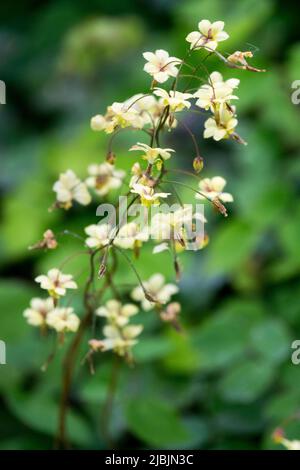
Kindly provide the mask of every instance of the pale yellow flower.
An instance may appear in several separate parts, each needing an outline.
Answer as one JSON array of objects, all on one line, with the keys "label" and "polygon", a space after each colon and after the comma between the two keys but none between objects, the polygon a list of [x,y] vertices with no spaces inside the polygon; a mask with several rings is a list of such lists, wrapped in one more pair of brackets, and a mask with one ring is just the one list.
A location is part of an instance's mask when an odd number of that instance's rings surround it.
[{"label": "pale yellow flower", "polygon": [[133,146],[128,150],[133,151],[139,150],[138,151],[143,151],[143,155],[142,157],[150,163],[153,164],[157,158],[161,157],[164,160],[168,160],[171,156],[171,152],[174,152],[174,150],[170,148],[153,148],[146,144],[137,142],[137,144]]},{"label": "pale yellow flower", "polygon": [[46,299],[37,298],[33,298],[30,302],[30,307],[25,310],[23,314],[27,321],[29,325],[40,327],[45,326],[48,313],[54,309],[54,304],[53,299],[54,298],[50,297]]},{"label": "pale yellow flower", "polygon": [[178,91],[170,90],[169,92],[161,88],[155,88],[153,92],[156,96],[162,97],[162,102],[165,107],[169,106],[171,112],[177,112],[181,111],[185,108],[190,108],[191,104],[188,99],[193,97],[193,95],[189,93],[183,93]]},{"label": "pale yellow flower", "polygon": [[127,325],[121,329],[113,325],[107,325],[103,328],[103,332],[105,339],[101,341],[101,350],[103,351],[112,350],[118,354],[118,355],[123,356],[128,353],[133,346],[137,343],[137,336],[139,336],[143,329],[143,325]]},{"label": "pale yellow flower", "polygon": [[[184,240],[185,238],[187,228],[191,231],[194,220],[198,220],[203,224],[207,221],[202,213],[193,213],[191,205],[187,205],[174,211],[166,212],[160,212],[154,215],[151,220],[151,236],[158,240],[170,240],[171,238],[175,240]],[[157,249],[152,253],[157,253],[164,250],[162,249]]]},{"label": "pale yellow flower", "polygon": [[202,86],[194,93],[194,97],[198,98],[195,104],[200,107],[206,109],[210,109],[213,111],[216,106],[222,106],[226,103],[230,103],[230,101],[238,99],[238,97],[233,94],[233,89],[239,85],[239,80],[234,78],[230,79],[224,81],[222,75],[218,72],[213,72],[210,76],[209,83]]},{"label": "pale yellow flower", "polygon": [[141,200],[141,204],[147,207],[149,207],[152,205],[159,205],[160,203],[160,198],[166,198],[172,193],[155,193],[155,190],[151,187],[141,184],[137,183],[132,185],[132,187],[131,192],[140,196]]},{"label": "pale yellow flower", "polygon": [[188,34],[186,38],[187,42],[191,43],[190,48],[195,50],[199,49],[203,47],[208,50],[215,50],[217,47],[219,42],[226,40],[229,36],[224,30],[224,21],[216,21],[212,23],[208,20],[204,19],[198,23],[198,27],[199,31],[194,31]]},{"label": "pale yellow flower", "polygon": [[114,102],[113,104],[107,107],[107,111],[104,116],[99,114],[91,118],[91,126],[92,130],[97,131],[104,131],[108,134],[112,133],[115,129],[119,127],[123,128],[131,126],[135,128],[142,128],[144,125],[144,121],[137,110],[127,104],[127,102]]},{"label": "pale yellow flower", "polygon": [[152,76],[156,82],[163,83],[168,80],[169,77],[176,77],[178,73],[178,69],[175,67],[183,61],[175,57],[170,57],[167,51],[159,49],[154,52],[156,53],[148,52],[143,53],[143,56],[147,61],[143,69]]},{"label": "pale yellow flower", "polygon": [[199,183],[199,190],[203,195],[203,196],[197,193],[195,197],[198,199],[203,199],[207,198],[213,201],[216,197],[223,202],[227,203],[228,202],[233,202],[233,196],[229,193],[222,191],[226,185],[226,180],[220,176],[216,176],[212,178],[206,178],[202,179]]},{"label": "pale yellow flower", "polygon": [[213,117],[207,119],[204,124],[205,129],[204,132],[204,138],[208,138],[212,137],[216,141],[229,138],[231,134],[233,134],[238,123],[238,120],[235,118],[233,113],[224,107]]},{"label": "pale yellow flower", "polygon": [[[170,283],[165,285],[165,279],[163,275],[158,273],[151,276],[148,281],[143,281],[142,283],[147,293],[157,302],[163,304],[169,302],[172,296],[177,293],[179,289],[176,285]],[[144,291],[139,284],[131,293],[132,299],[136,301],[141,303],[142,308],[146,311],[151,310],[156,304],[146,299]]]},{"label": "pale yellow flower", "polygon": [[91,197],[89,193],[85,184],[79,180],[75,174],[72,170],[68,170],[64,173],[60,174],[59,179],[53,186],[53,189],[56,193],[56,197],[58,202],[60,206],[66,209],[71,208],[73,199],[82,205],[88,205],[91,201]]},{"label": "pale yellow flower", "polygon": [[115,245],[125,249],[132,249],[141,247],[143,242],[145,242],[149,239],[149,235],[148,231],[146,227],[141,230],[138,224],[134,222],[130,222],[123,225],[118,232],[114,240]]},{"label": "pale yellow flower", "polygon": [[125,177],[125,173],[123,170],[119,170],[115,169],[115,166],[107,162],[99,164],[93,164],[89,165],[88,170],[89,176],[86,180],[87,186],[93,188],[98,195],[103,196],[109,193],[112,189],[118,189],[122,185],[122,181]]},{"label": "pale yellow flower", "polygon": [[71,332],[76,332],[78,328],[80,323],[80,319],[74,312],[73,307],[63,307],[59,308],[56,308],[49,313],[46,321],[48,326],[56,330],[57,332],[62,333],[70,331]]},{"label": "pale yellow flower", "polygon": [[138,128],[143,128],[143,121],[139,115],[137,111],[132,108],[129,108],[128,104],[118,102],[114,102],[111,106],[108,107],[108,114],[112,113],[112,118],[114,122],[117,126],[123,127],[132,126]]},{"label": "pale yellow flower", "polygon": [[105,317],[111,324],[114,324],[120,327],[126,325],[129,321],[130,317],[136,315],[138,312],[138,308],[133,304],[126,304],[122,305],[118,300],[113,299],[107,301],[105,305],[98,308],[95,312],[97,316]]},{"label": "pale yellow flower", "polygon": [[90,248],[99,248],[106,245],[110,242],[113,232],[111,225],[104,223],[100,224],[92,224],[88,226],[84,229],[88,237],[85,241],[85,244]]},{"label": "pale yellow flower", "polygon": [[50,296],[54,298],[58,298],[65,295],[67,289],[77,289],[77,283],[73,280],[73,276],[68,274],[63,274],[58,268],[54,268],[48,271],[47,275],[40,275],[34,279],[39,283],[41,288],[48,290]]}]

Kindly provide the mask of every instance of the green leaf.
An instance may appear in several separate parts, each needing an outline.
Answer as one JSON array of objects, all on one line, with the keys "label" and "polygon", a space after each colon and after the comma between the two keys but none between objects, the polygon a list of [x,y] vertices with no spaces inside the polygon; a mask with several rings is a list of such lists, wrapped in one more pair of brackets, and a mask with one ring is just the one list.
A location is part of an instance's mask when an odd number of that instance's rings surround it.
[{"label": "green leaf", "polygon": [[[28,396],[19,392],[7,397],[7,403],[11,411],[26,425],[30,428],[50,435],[55,436],[58,424],[58,405],[47,396],[37,393],[32,393]],[[91,433],[85,421],[79,416],[71,410],[69,410],[67,421],[68,434],[72,443],[80,445],[89,445],[91,441]]]},{"label": "green leaf", "polygon": [[228,372],[222,379],[219,385],[219,390],[222,397],[227,401],[241,403],[249,403],[254,401],[260,397],[267,389],[273,381],[275,374],[274,366],[267,362],[261,361],[248,360],[243,363],[236,366]]},{"label": "green leaf", "polygon": [[58,217],[58,212],[54,210],[51,214],[48,210],[54,199],[51,193],[51,187],[48,179],[40,175],[35,175],[25,181],[15,192],[10,194],[8,198],[4,200],[2,238],[6,251],[6,256],[13,258],[28,256],[28,247],[37,241],[42,238],[43,233]]},{"label": "green leaf", "polygon": [[252,326],[259,320],[262,313],[261,307],[259,303],[236,300],[228,303],[223,306],[218,313],[208,318],[204,322],[193,334],[193,341],[197,350],[201,368],[205,369],[212,370],[228,366],[233,362],[237,360],[247,347],[247,344]]},{"label": "green leaf", "polygon": [[253,348],[262,355],[265,359],[275,363],[281,363],[290,353],[291,338],[285,325],[282,321],[275,319],[267,319],[255,327],[254,328],[251,333],[251,340]]},{"label": "green leaf", "polygon": [[245,222],[238,220],[234,220],[228,224],[225,222],[219,229],[211,241],[208,256],[207,269],[210,274],[215,273],[230,273],[236,269],[249,257],[257,242],[259,234],[256,231],[254,226]]},{"label": "green leaf", "polygon": [[170,341],[172,345],[172,350],[166,357],[164,361],[164,366],[170,371],[186,374],[190,374],[199,368],[201,363],[199,359],[199,355],[197,350],[192,341],[192,331],[186,331],[185,334],[180,334],[176,331],[170,330],[169,333]]},{"label": "green leaf", "polygon": [[189,434],[187,428],[178,416],[174,409],[167,403],[157,399],[148,397],[141,397],[128,403],[125,414],[130,431],[147,444],[159,448],[176,444],[183,442],[187,439]]},{"label": "green leaf", "polygon": [[294,390],[280,393],[272,396],[268,402],[265,408],[265,416],[270,419],[276,424],[286,419],[295,415],[299,411],[300,393],[299,388]]},{"label": "green leaf", "polygon": [[136,345],[134,349],[134,357],[137,362],[146,362],[164,358],[173,348],[171,341],[167,338],[163,337],[148,337],[150,338],[145,338]]},{"label": "green leaf", "polygon": [[38,292],[32,287],[24,282],[13,280],[0,280],[0,300],[1,322],[0,338],[6,342],[14,342],[18,341],[23,337],[27,335],[29,331],[25,320],[21,313],[28,307],[30,299]]}]

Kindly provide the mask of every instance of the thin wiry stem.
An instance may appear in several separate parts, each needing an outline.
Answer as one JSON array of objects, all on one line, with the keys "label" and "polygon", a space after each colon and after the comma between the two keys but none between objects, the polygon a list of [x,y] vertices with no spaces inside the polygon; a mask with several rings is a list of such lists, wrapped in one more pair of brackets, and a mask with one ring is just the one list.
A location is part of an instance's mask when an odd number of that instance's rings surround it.
[{"label": "thin wiry stem", "polygon": [[[70,392],[77,354],[81,341],[86,330],[91,321],[94,310],[93,306],[90,301],[90,289],[93,283],[95,272],[94,259],[99,250],[95,250],[90,257],[90,274],[85,287],[84,294],[84,299],[85,313],[67,351],[63,364],[62,385],[62,390],[59,411],[59,418],[56,442],[56,447],[61,448],[69,448],[69,443],[67,433],[67,416]],[[102,289],[102,293],[105,292],[107,280]]]}]

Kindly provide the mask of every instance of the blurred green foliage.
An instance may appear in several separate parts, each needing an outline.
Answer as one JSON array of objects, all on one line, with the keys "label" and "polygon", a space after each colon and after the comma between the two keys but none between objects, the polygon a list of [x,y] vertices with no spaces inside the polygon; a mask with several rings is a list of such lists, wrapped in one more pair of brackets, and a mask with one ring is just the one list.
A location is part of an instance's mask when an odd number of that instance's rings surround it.
[{"label": "blurred green foliage", "polygon": [[[64,258],[80,248],[80,241],[60,235],[57,252],[37,254],[28,251],[27,246],[39,240],[44,229],[50,227],[58,233],[66,228],[82,234],[82,227],[95,221],[95,211],[77,208],[68,214],[47,211],[53,200],[51,188],[58,173],[71,167],[82,177],[88,164],[105,158],[106,137],[89,131],[89,118],[110,103],[147,90],[149,79],[143,71],[142,51],[165,47],[172,55],[184,55],[186,33],[195,29],[198,19],[224,20],[231,39],[221,47],[225,51],[255,50],[255,65],[268,69],[266,75],[228,70],[212,58],[205,63],[212,72],[216,66],[226,75],[241,78],[238,108],[240,120],[239,131],[248,142],[247,147],[226,143],[218,144],[202,140],[203,118],[189,117],[189,124],[197,136],[205,163],[204,175],[223,174],[228,180],[228,189],[236,196],[227,220],[210,214],[208,227],[211,243],[200,253],[189,252],[182,258],[185,267],[181,288],[183,336],[163,326],[153,314],[138,314],[145,327],[142,339],[135,349],[136,366],[132,369],[122,364],[110,424],[113,441],[118,447],[240,449],[278,448],[270,439],[273,428],[283,423],[289,438],[300,438],[300,421],[293,418],[300,409],[300,368],[291,363],[291,342],[300,337],[300,259],[299,244],[300,220],[299,107],[291,103],[291,83],[300,78],[300,44],[297,40],[297,4],[272,0],[192,0],[94,1],[48,0],[39,6],[30,0],[21,3],[1,5],[0,45],[0,77],[7,84],[7,105],[0,108],[1,193],[1,221],[0,338],[7,342],[7,365],[0,367],[0,449],[51,449],[56,426],[63,347],[44,374],[40,369],[53,347],[53,338],[42,338],[25,323],[21,313],[38,290],[32,281],[34,275],[62,262]],[[97,360],[95,377],[79,364],[76,373],[68,425],[72,445],[79,448],[106,448],[100,417],[109,387],[113,359],[108,353]],[[158,269],[170,278],[174,274],[167,254],[153,256],[147,249],[136,265],[143,279]],[[187,170],[192,167],[193,148],[179,128],[174,136],[178,162]],[[137,132],[122,136],[116,142],[119,166],[129,170],[133,160],[125,150],[140,138]],[[77,274],[88,267],[79,256],[70,262],[68,271]],[[118,281],[136,282],[122,263]],[[188,202],[192,195],[184,189],[180,196]],[[81,312],[80,297],[75,296],[77,311]]]}]

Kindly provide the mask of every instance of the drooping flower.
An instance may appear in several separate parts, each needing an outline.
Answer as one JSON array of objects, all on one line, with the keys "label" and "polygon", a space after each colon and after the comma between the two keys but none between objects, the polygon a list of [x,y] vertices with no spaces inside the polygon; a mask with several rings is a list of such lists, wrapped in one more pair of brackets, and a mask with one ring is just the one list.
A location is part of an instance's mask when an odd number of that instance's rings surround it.
[{"label": "drooping flower", "polygon": [[108,108],[108,114],[112,116],[112,120],[116,126],[120,126],[122,128],[132,126],[136,128],[142,128],[144,123],[138,112],[133,108],[129,106],[125,103],[119,102],[115,102],[110,106]]},{"label": "drooping flower", "polygon": [[156,147],[156,148],[151,147],[146,144],[137,142],[139,143],[133,146],[128,150],[133,151],[141,151],[145,154],[142,157],[150,163],[153,164],[157,158],[161,157],[164,160],[168,160],[171,156],[171,152],[175,152],[173,149],[169,148],[164,148],[164,149]]},{"label": "drooping flower", "polygon": [[78,316],[74,313],[74,309],[71,307],[57,307],[48,314],[47,317],[46,322],[48,326],[56,330],[57,332],[62,333],[70,331],[71,332],[76,332],[80,324],[80,320]]},{"label": "drooping flower", "polygon": [[195,196],[198,199],[203,199],[207,198],[212,201],[216,199],[216,198],[226,203],[229,202],[233,202],[233,196],[229,193],[222,191],[226,185],[226,180],[220,176],[216,176],[212,178],[205,178],[199,182],[199,190],[203,195],[203,196],[197,193]]},{"label": "drooping flower", "polygon": [[119,127],[123,128],[131,126],[135,128],[142,128],[144,125],[144,121],[140,114],[137,110],[130,106],[125,102],[114,102],[113,104],[107,107],[107,111],[104,116],[99,114],[91,118],[91,126],[92,130],[97,131],[104,131],[108,134],[112,133],[115,129]]},{"label": "drooping flower", "polygon": [[89,176],[86,181],[87,186],[93,188],[98,195],[103,196],[109,193],[110,190],[117,189],[122,185],[122,181],[125,177],[125,173],[123,170],[119,170],[115,169],[115,166],[107,162],[99,164],[93,164],[89,165],[88,170]]},{"label": "drooping flower", "polygon": [[199,31],[194,31],[188,34],[186,38],[187,42],[191,43],[190,48],[195,50],[199,49],[203,47],[208,50],[215,50],[217,47],[219,42],[226,40],[229,36],[224,30],[224,21],[216,21],[212,23],[208,20],[201,20],[198,24]]},{"label": "drooping flower", "polygon": [[43,239],[38,241],[38,242],[28,248],[31,250],[36,249],[48,249],[53,250],[57,248],[58,243],[52,230],[51,229],[47,229],[43,234]]},{"label": "drooping flower", "polygon": [[159,205],[160,203],[159,199],[162,198],[166,198],[172,193],[155,193],[155,192],[154,188],[141,184],[137,183],[132,185],[132,187],[131,192],[140,196],[141,200],[141,204],[147,207],[149,207],[152,205]]},{"label": "drooping flower", "polygon": [[212,137],[216,141],[223,139],[228,139],[230,136],[235,134],[235,129],[238,123],[238,121],[232,112],[224,107],[213,117],[207,119],[204,124],[205,129],[204,132],[204,138],[208,138]]},{"label": "drooping flower", "polygon": [[23,314],[27,321],[30,325],[38,327],[42,327],[46,325],[46,320],[48,313],[54,309],[54,304],[53,299],[54,298],[50,297],[46,299],[36,298],[31,299],[30,303],[30,307],[25,310]]},{"label": "drooping flower", "polygon": [[58,298],[65,295],[67,289],[77,289],[77,283],[73,280],[73,276],[69,274],[63,274],[58,268],[54,268],[48,271],[47,275],[40,275],[35,278],[36,282],[40,283],[40,287],[47,290],[50,296],[57,299]]},{"label": "drooping flower", "polygon": [[[143,281],[143,285],[147,293],[157,302],[163,304],[167,303],[171,298],[171,296],[177,293],[179,289],[176,285],[169,283],[165,285],[165,279],[163,275],[158,273],[151,276],[148,281]],[[151,310],[155,305],[155,303],[148,300],[145,296],[144,290],[141,286],[137,286],[131,293],[132,299],[138,302],[141,302],[142,308],[146,311]]]},{"label": "drooping flower", "polygon": [[227,61],[232,64],[240,64],[240,68],[241,68],[255,72],[265,72],[265,69],[259,69],[248,64],[247,59],[248,58],[252,58],[254,54],[250,51],[235,51],[234,53],[229,56],[228,55]]},{"label": "drooping flower", "polygon": [[84,229],[88,237],[85,241],[85,244],[90,248],[99,248],[108,244],[110,241],[113,234],[113,230],[111,225],[104,223],[100,224],[93,224],[88,226]]},{"label": "drooping flower", "polygon": [[163,83],[168,80],[169,77],[176,77],[178,73],[178,69],[175,67],[183,61],[175,57],[171,57],[167,51],[159,49],[154,52],[156,53],[148,52],[143,53],[143,56],[147,61],[143,69],[152,76],[156,82]]},{"label": "drooping flower", "polygon": [[178,91],[170,90],[169,92],[161,88],[155,88],[153,92],[156,96],[162,97],[162,102],[165,107],[169,106],[171,112],[177,112],[181,111],[185,108],[190,108],[191,104],[188,99],[193,97],[193,95],[189,93],[183,93]]},{"label": "drooping flower", "polygon": [[148,231],[146,227],[141,230],[138,224],[134,222],[129,222],[129,223],[122,225],[116,236],[114,240],[115,245],[125,249],[131,249],[140,248],[143,242],[145,242],[149,239],[149,235]]},{"label": "drooping flower", "polygon": [[233,89],[239,85],[239,80],[234,78],[230,79],[224,81],[222,75],[218,72],[213,72],[210,76],[209,83],[202,86],[194,93],[194,97],[198,98],[195,104],[201,108],[210,109],[214,112],[215,106],[218,109],[226,103],[230,103],[231,99],[232,101],[239,98],[233,94]]},{"label": "drooping flower", "polygon": [[209,83],[211,86],[215,86],[219,83],[221,84],[225,84],[233,90],[234,89],[238,87],[240,83],[240,80],[235,78],[232,78],[224,80],[224,79],[221,73],[217,71],[215,71],[211,73],[209,77]]},{"label": "drooping flower", "polygon": [[73,200],[77,201],[80,205],[88,205],[91,201],[91,197],[84,182],[81,182],[72,170],[68,170],[64,173],[60,174],[59,180],[54,183],[53,189],[56,193],[56,198],[59,206],[65,209],[69,209],[72,205]]},{"label": "drooping flower", "polygon": [[130,353],[131,348],[137,343],[137,336],[139,336],[143,329],[143,325],[127,325],[121,328],[114,325],[106,325],[103,329],[103,333],[105,337],[103,340],[91,340],[89,344],[93,351],[105,351],[112,350],[120,356],[124,356]]},{"label": "drooping flower", "polygon": [[156,126],[161,116],[162,110],[163,112],[164,107],[160,101],[153,95],[149,95],[137,94],[125,101],[127,108],[135,110],[143,121],[145,125],[149,124],[151,127]]},{"label": "drooping flower", "polygon": [[158,240],[170,240],[171,238],[175,240],[183,240],[185,236],[185,230],[187,227],[192,225],[194,219],[200,220],[202,223],[206,222],[204,215],[200,213],[193,213],[192,207],[189,205],[185,206],[174,211],[164,212],[159,212],[152,217],[151,222],[151,236]]},{"label": "drooping flower", "polygon": [[[165,242],[166,240],[174,242],[176,251],[181,251],[187,247],[191,240],[192,240],[204,233],[203,225],[206,221],[206,220],[203,214],[199,212],[194,212],[191,206],[187,205],[174,211],[166,212],[160,212],[154,215],[151,220],[151,234],[152,238]],[[153,248],[153,253],[156,254],[169,249],[169,244],[163,243]],[[196,246],[194,243],[194,250]]]},{"label": "drooping flower", "polygon": [[97,316],[105,317],[110,324],[116,325],[120,327],[125,326],[129,321],[130,317],[138,313],[138,308],[133,304],[126,304],[122,305],[119,301],[113,299],[107,301],[105,305],[98,308],[95,312]]}]

